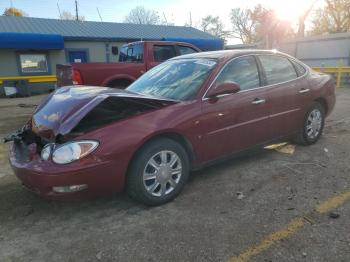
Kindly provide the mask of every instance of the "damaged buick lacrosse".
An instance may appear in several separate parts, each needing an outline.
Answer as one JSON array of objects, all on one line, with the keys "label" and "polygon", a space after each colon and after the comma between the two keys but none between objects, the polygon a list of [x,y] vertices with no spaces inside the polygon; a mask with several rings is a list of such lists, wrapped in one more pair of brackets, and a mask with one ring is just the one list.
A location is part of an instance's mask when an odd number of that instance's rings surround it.
[{"label": "damaged buick lacrosse", "polygon": [[130,197],[147,205],[159,205],[174,199],[183,188],[188,178],[190,170],[197,169],[253,147],[260,147],[279,140],[292,139],[303,145],[314,144],[321,136],[325,118],[333,109],[335,102],[335,83],[328,75],[315,72],[303,63],[285,54],[274,51],[250,50],[235,50],[198,53],[173,58],[150,70],[125,90],[90,86],[73,86],[59,88],[42,101],[27,124],[16,132],[7,136],[5,141],[13,141],[9,155],[12,168],[25,187],[41,196],[51,199],[69,199],[94,196],[126,190]]}]

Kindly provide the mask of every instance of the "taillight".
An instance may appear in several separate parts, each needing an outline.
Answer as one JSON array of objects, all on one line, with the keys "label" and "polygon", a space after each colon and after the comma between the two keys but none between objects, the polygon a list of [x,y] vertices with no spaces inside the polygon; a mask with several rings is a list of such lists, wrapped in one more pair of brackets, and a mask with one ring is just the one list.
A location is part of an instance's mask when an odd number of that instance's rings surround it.
[{"label": "taillight", "polygon": [[73,69],[72,72],[72,81],[74,85],[82,85],[83,83],[82,76],[79,70],[75,69]]}]

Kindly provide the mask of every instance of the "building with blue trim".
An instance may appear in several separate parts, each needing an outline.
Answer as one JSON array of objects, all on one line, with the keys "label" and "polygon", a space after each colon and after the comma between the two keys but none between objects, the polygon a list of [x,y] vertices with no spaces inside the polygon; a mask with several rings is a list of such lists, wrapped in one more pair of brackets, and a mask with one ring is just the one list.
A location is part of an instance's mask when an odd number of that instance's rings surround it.
[{"label": "building with blue trim", "polygon": [[223,48],[223,41],[209,34],[193,28],[181,26],[147,25],[118,23],[76,21],[23,17],[0,16],[0,87],[5,81],[25,79],[34,87],[34,92],[53,88],[55,84],[56,64],[63,64],[75,62],[118,62],[118,54],[112,51],[129,42],[143,40],[158,40],[181,41],[192,43],[203,50],[217,50]]}]

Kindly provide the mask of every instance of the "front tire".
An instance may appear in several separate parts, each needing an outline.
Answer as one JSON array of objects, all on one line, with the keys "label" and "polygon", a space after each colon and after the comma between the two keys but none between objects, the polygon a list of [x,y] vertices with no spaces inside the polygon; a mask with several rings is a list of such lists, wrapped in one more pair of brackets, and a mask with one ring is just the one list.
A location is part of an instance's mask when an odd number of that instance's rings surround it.
[{"label": "front tire", "polygon": [[170,139],[165,138],[161,138],[150,142],[143,147],[136,155],[131,164],[128,174],[126,188],[128,195],[133,199],[144,204],[152,206],[160,205],[168,202],[174,199],[182,190],[187,181],[189,173],[189,161],[188,156],[184,148],[178,143]]},{"label": "front tire", "polygon": [[303,145],[311,145],[317,142],[321,136],[324,126],[325,116],[325,112],[324,108],[320,103],[316,102],[314,102],[314,103],[307,112],[305,116],[303,125],[302,129],[299,133],[296,140],[297,143]]}]

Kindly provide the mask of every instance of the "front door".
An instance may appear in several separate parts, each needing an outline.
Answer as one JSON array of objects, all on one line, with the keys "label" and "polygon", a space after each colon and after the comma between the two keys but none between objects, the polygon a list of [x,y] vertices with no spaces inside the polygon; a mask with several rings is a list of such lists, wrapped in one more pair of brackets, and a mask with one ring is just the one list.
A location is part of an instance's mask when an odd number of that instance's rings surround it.
[{"label": "front door", "polygon": [[254,56],[245,56],[234,59],[226,65],[213,85],[212,88],[223,82],[234,82],[240,85],[241,90],[237,93],[220,97],[216,100],[206,98],[203,100],[202,113],[202,127],[203,132],[202,143],[204,155],[202,161],[209,161],[226,154],[243,150],[252,146],[267,141],[272,137],[268,123],[269,114],[268,109],[268,103],[264,87],[260,89],[260,79],[257,66],[256,61]]},{"label": "front door", "polygon": [[69,52],[68,50],[68,55],[69,63],[87,63],[88,61],[87,51],[85,50],[70,50]]}]

